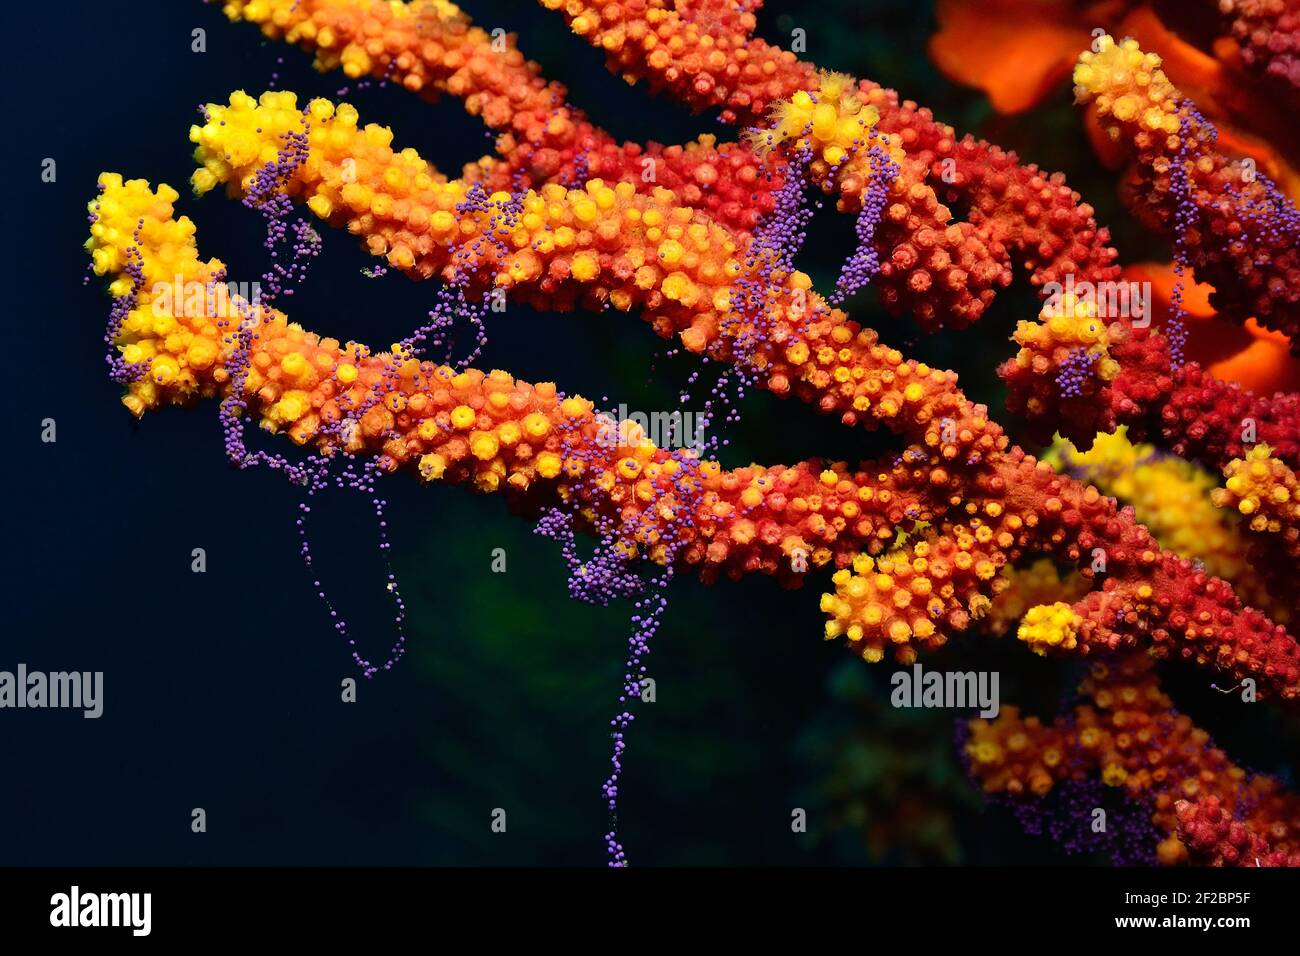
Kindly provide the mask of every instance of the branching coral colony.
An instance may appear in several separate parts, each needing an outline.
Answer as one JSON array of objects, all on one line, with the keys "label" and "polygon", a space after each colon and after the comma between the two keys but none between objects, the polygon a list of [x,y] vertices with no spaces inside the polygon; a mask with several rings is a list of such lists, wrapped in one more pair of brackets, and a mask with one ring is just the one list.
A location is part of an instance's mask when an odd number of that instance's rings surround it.
[{"label": "branching coral colony", "polygon": [[[1091,208],[1064,181],[989,143],[958,135],[923,108],[872,82],[826,73],[755,36],[754,2],[714,0],[541,1],[608,56],[611,69],[745,129],[733,144],[708,135],[683,146],[619,143],[595,125],[500,32],[494,37],[444,0],[230,0],[224,12],[315,53],[318,68],[386,80],[427,98],[450,93],[498,133],[496,151],[450,179],[349,106],[274,91],[208,105],[194,128],[196,193],[222,186],[268,218],[268,243],[282,250],[257,302],[230,292],[222,262],[200,257],[191,220],[174,215],[175,190],[105,173],[90,209],[93,271],[111,277],[110,366],[131,412],[218,398],[231,461],[275,467],[303,486],[303,559],[311,497],[332,483],[365,491],[383,516],[377,479],[399,469],[510,496],[540,510],[539,531],[563,542],[577,598],[633,597],[636,605],[604,799],[615,822],[625,740],[671,577],[687,571],[709,580],[761,572],[791,583],[834,565],[825,632],[868,661],[910,661],[970,626],[1024,613],[1018,636],[1034,652],[1094,661],[1077,710],[1051,726],[1007,708],[995,722],[974,722],[963,752],[984,787],[1031,809],[1037,797],[1098,781],[1139,808],[1127,850],[1163,862],[1300,863],[1300,804],[1270,780],[1237,769],[1159,690],[1151,659],[1181,659],[1264,698],[1300,699],[1300,647],[1286,628],[1296,600],[1287,583],[1299,551],[1300,398],[1256,395],[1182,360],[1178,310],[1162,329],[1110,315],[1094,296],[1050,292],[1117,280],[1121,266]],[[731,370],[704,400],[705,416],[733,415],[732,397],[750,386],[811,403],[851,427],[891,429],[906,447],[888,460],[721,468],[709,451],[659,449],[634,423],[613,423],[584,398],[449,358],[446,333],[456,320],[478,323],[501,294],[546,309],[636,310],[662,336]],[[1075,68],[1076,91],[1135,162],[1134,212],[1174,241],[1181,267],[1214,285],[1217,310],[1297,336],[1300,304],[1300,226],[1294,206],[1264,176],[1216,151],[1215,131],[1134,43],[1101,35]],[[1010,279],[1016,265],[1048,296],[1042,314],[1015,330],[1019,353],[1002,367],[1011,402],[1044,441],[1063,433],[1053,464],[1027,453],[959,389],[956,374],[910,360],[832,304],[870,282],[889,312],[912,315],[927,332],[971,326]],[[442,281],[428,324],[385,352],[307,332],[276,307],[320,243],[296,208],[355,235],[393,270]],[[1183,463],[1143,487],[1158,512],[1164,482],[1189,481],[1221,530],[1200,556],[1171,536],[1164,546],[1132,511],[1080,479],[1114,482],[1079,450],[1118,427],[1227,475],[1218,491]],[[803,194],[811,184],[858,218],[859,245],[826,298],[791,263],[808,217]],[[305,449],[297,459],[246,448],[242,425],[249,416]],[[401,593],[389,577],[399,635],[386,662],[365,660],[332,607],[329,612],[365,674],[392,666],[405,647]],[[628,862],[613,825],[605,836],[611,866]],[[580,560],[574,531],[597,536],[596,555]],[[1078,569],[1062,581],[1051,561]],[[180,283],[198,296],[162,294]]]}]

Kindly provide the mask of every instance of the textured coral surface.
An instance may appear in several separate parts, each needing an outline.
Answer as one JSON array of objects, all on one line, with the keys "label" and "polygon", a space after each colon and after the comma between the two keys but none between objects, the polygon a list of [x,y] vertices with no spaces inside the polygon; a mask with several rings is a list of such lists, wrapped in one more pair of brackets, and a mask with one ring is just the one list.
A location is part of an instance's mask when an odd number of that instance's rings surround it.
[{"label": "textured coral surface", "polygon": [[[556,535],[561,511],[599,539],[610,555],[583,566],[573,593],[626,596],[635,560],[713,580],[763,572],[791,585],[821,579],[825,634],[868,662],[912,663],[965,631],[1011,631],[1031,653],[1090,664],[1080,703],[1052,724],[1007,705],[994,721],[972,721],[963,754],[985,791],[1025,801],[1065,786],[1101,784],[1131,799],[1160,838],[1150,849],[1161,862],[1296,863],[1299,808],[1276,780],[1237,768],[1160,688],[1155,661],[1178,663],[1286,706],[1300,698],[1300,649],[1291,579],[1300,551],[1300,396],[1257,394],[1186,359],[1182,281],[1209,283],[1217,316],[1299,340],[1300,222],[1293,202],[1254,166],[1221,150],[1217,131],[1135,40],[1098,35],[1073,70],[1076,97],[1129,169],[1123,197],[1138,223],[1173,242],[1175,283],[1164,322],[1093,295],[1124,276],[1108,231],[1066,179],[938,121],[928,110],[869,80],[826,71],[758,37],[751,5],[689,0],[541,1],[606,56],[612,72],[739,127],[731,143],[712,133],[687,144],[620,143],[593,123],[502,31],[486,31],[445,0],[230,0],[224,13],[314,54],[318,69],[385,81],[428,99],[450,95],[497,134],[494,152],[450,177],[350,104],[275,90],[206,105],[192,130],[195,194],[218,189],[269,216],[272,238],[289,235],[295,263],[320,241],[309,221],[349,233],[379,262],[490,318],[489,302],[640,316],[660,336],[749,386],[803,402],[845,425],[891,432],[899,450],[874,461],[721,467],[715,449],[658,447],[635,422],[618,422],[566,389],[430,354],[425,330],[384,350],[322,336],[273,305],[224,294],[225,264],[203,259],[174,189],[106,172],[90,205],[90,260],[115,300],[109,362],[131,413],[218,399],[232,460],[241,461],[243,419],[289,438],[318,473],[277,457],[274,464],[309,486],[336,461],[365,462],[360,487],[393,470],[511,496]],[[845,300],[869,284],[888,313],[912,317],[922,334],[981,335],[979,320],[1018,273],[1044,298],[1039,313],[1018,323],[1001,374],[1022,445],[946,371],[887,344]],[[822,293],[792,259],[807,234],[806,195],[825,195],[858,225],[836,290]],[[1234,32],[1251,67],[1293,81],[1289,47],[1259,36],[1268,17],[1280,37],[1293,28],[1266,5],[1237,4]],[[621,705],[636,694],[656,611],[637,621]],[[604,792],[614,812],[628,711],[615,718],[614,770]],[[627,862],[613,829],[606,839],[612,864]],[[178,300],[175,285],[205,290]]]}]

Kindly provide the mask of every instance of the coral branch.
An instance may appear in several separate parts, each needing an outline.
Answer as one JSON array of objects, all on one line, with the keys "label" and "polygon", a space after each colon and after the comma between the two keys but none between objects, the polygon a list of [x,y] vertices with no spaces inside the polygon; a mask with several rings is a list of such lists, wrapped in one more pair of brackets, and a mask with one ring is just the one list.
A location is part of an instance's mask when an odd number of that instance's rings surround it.
[{"label": "coral branch", "polygon": [[1095,106],[1105,131],[1126,143],[1134,155],[1137,181],[1130,195],[1133,212],[1148,225],[1179,239],[1198,279],[1216,288],[1211,301],[1222,315],[1240,323],[1251,317],[1291,338],[1294,350],[1300,337],[1300,217],[1294,205],[1249,163],[1231,161],[1216,149],[1216,129],[1194,110],[1160,69],[1160,56],[1140,51],[1136,41],[1098,37],[1094,52],[1083,52],[1074,75],[1076,97]]},{"label": "coral branch", "polygon": [[1243,455],[1253,441],[1268,442],[1280,459],[1300,466],[1300,394],[1279,392],[1270,397],[1256,394],[1212,376],[1194,362],[1175,370],[1170,367],[1168,349],[1163,337],[1140,328],[1120,337],[1110,350],[1121,369],[1110,395],[1115,422],[1130,424],[1137,437],[1160,433],[1171,451],[1218,468]]},{"label": "coral branch", "polygon": [[[1079,563],[1102,541],[1112,549],[1105,588],[1079,604],[1081,648],[1132,646],[1142,640],[1241,677],[1251,675],[1288,698],[1300,694],[1300,648],[1285,630],[1241,605],[1226,584],[1161,551],[1149,534],[1092,489],[1084,489],[1008,445],[1004,433],[956,388],[956,375],[905,360],[811,291],[805,275],[780,271],[763,251],[748,249],[698,211],[675,205],[667,189],[648,197],[627,186],[590,181],[585,190],[544,189],[542,194],[476,196],[461,182],[444,180],[412,150],[391,151],[389,130],[373,126],[358,130],[355,110],[316,99],[301,113],[291,93],[267,93],[259,102],[237,92],[228,107],[208,106],[206,125],[192,130],[203,166],[194,176],[200,192],[226,181],[232,189],[249,189],[282,135],[306,135],[308,158],[296,167],[286,188],[318,214],[365,236],[370,250],[412,274],[498,285],[554,308],[570,308],[577,300],[629,309],[640,304],[660,335],[677,333],[690,350],[707,353],[751,371],[758,384],[780,394],[792,393],[851,424],[882,422],[920,446],[910,464],[955,508],[996,508],[1021,526],[1007,528],[1014,552],[1045,551]],[[897,652],[910,657],[909,634],[894,639]],[[881,602],[868,579],[864,608]]]},{"label": "coral branch", "polygon": [[[1085,701],[1049,726],[1008,706],[992,721],[971,721],[965,750],[972,773],[988,792],[1024,800],[1042,797],[1065,782],[1096,780],[1142,805],[1164,839],[1153,850],[1164,864],[1186,860],[1189,847],[1199,856],[1208,852],[1228,834],[1219,832],[1218,824],[1240,815],[1238,826],[1255,840],[1266,839],[1284,859],[1300,850],[1300,798],[1282,791],[1275,779],[1260,775],[1251,776],[1231,762],[1189,718],[1175,712],[1171,699],[1161,691],[1151,661],[1143,655],[1129,655],[1096,665],[1079,690]],[[1198,800],[1217,801],[1205,805],[1223,807],[1223,815],[1188,810],[1185,803]],[[1228,842],[1239,845],[1235,832]]]},{"label": "coral branch", "polygon": [[[121,332],[121,351],[134,364],[151,359],[148,374],[130,386],[123,402],[137,415],[154,406],[225,395],[232,382],[227,366],[236,348],[235,329],[246,313],[254,324],[244,396],[264,427],[331,454],[376,455],[385,471],[409,466],[424,479],[469,485],[479,491],[526,495],[531,504],[575,496],[597,512],[618,517],[630,543],[662,563],[669,538],[679,543],[672,553],[707,579],[761,571],[798,582],[791,558],[800,550],[809,565],[846,564],[857,552],[880,552],[904,523],[934,516],[928,480],[899,465],[850,471],[843,463],[804,462],[793,466],[752,466],[724,472],[716,463],[656,448],[632,422],[617,423],[578,396],[565,397],[550,383],[531,385],[500,371],[455,370],[405,354],[377,352],[307,332],[280,313],[234,299],[170,298],[173,282],[200,289],[223,288],[224,271],[216,260],[200,260],[191,221],[172,217],[173,190],[105,173],[89,243],[96,273],[114,277],[110,288],[118,298],[135,294],[135,304]],[[363,408],[355,429],[337,437],[325,427]]]},{"label": "coral branch", "polygon": [[1292,0],[1220,0],[1218,6],[1224,17],[1232,17],[1231,32],[1241,49],[1243,62],[1250,68],[1281,79],[1295,89],[1300,90],[1300,11]]},{"label": "coral branch", "polygon": [[[685,569],[708,581],[762,572],[797,586],[810,568],[836,569],[821,601],[826,633],[866,660],[910,662],[968,628],[1000,633],[1018,616],[1017,639],[1033,652],[1092,663],[1082,705],[1050,727],[1009,707],[994,723],[972,725],[965,752],[987,791],[1019,799],[1103,787],[1125,794],[1159,833],[1146,853],[1219,864],[1300,862],[1300,805],[1273,780],[1235,767],[1157,687],[1153,660],[1185,660],[1287,701],[1300,699],[1300,645],[1284,626],[1296,608],[1286,579],[1300,554],[1300,395],[1255,396],[1183,360],[1182,280],[1189,266],[1215,287],[1216,308],[1236,322],[1254,315],[1300,342],[1300,217],[1273,185],[1218,152],[1214,131],[1133,42],[1102,37],[1075,69],[1077,89],[1109,132],[1135,153],[1138,214],[1175,238],[1171,307],[1160,331],[1068,290],[1109,286],[1121,275],[1107,232],[1064,179],[954,130],[878,84],[824,71],[754,36],[756,0],[545,0],[621,74],[748,127],[737,144],[706,136],[684,146],[620,143],[589,120],[504,31],[481,29],[448,0],[226,0],[224,13],[315,54],[317,68],[389,81],[428,99],[451,94],[497,133],[496,150],[451,179],[349,106],[277,91],[208,105],[192,130],[198,194],[221,187],[270,218],[269,234],[284,238],[294,201],[413,279],[442,279],[429,325],[384,352],[319,336],[227,285],[224,264],[200,258],[191,221],[174,215],[175,190],[105,173],[90,211],[93,271],[110,279],[109,367],[134,415],[164,405],[220,398],[227,455],[237,466],[270,461],[315,494],[334,463],[353,487],[372,493],[375,475],[397,469],[495,494],[540,515],[538,531],[563,542],[575,596],[604,599],[645,592],[636,559],[658,563],[657,588]],[[425,360],[424,352],[463,312],[509,297],[544,310],[638,311],[658,335],[726,366],[729,379],[806,402],[848,426],[885,427],[900,438],[898,455],[856,467],[819,460],[724,469],[699,443],[671,451],[553,384]],[[1081,447],[1120,425],[1224,469],[1224,489],[1190,465],[1103,435],[1088,454],[1062,443],[1043,461],[1015,445],[950,372],[909,359],[835,306],[870,282],[888,311],[911,313],[926,332],[971,325],[1011,280],[1014,265],[1049,297],[1036,320],[1016,327],[1017,354],[999,369],[1036,439],[1060,429]],[[828,301],[793,264],[811,215],[803,200],[810,184],[857,216],[857,242]],[[634,615],[620,709],[639,693],[643,659],[665,603],[656,594]],[[627,862],[614,823],[629,710],[614,716],[612,772],[602,792],[612,823],[605,840],[612,865]],[[245,448],[244,416],[300,445],[306,466]],[[294,258],[317,251],[320,239],[305,221],[294,222]],[[576,526],[599,537],[596,557],[579,562],[570,537]],[[280,259],[269,274],[273,300],[300,272]],[[1288,62],[1285,44],[1267,41],[1275,64]]]},{"label": "coral branch", "polygon": [[446,93],[461,98],[467,110],[501,133],[496,146],[503,160],[487,159],[465,166],[465,179],[482,183],[489,192],[551,183],[574,184],[596,176],[612,182],[629,182],[646,192],[659,185],[672,189],[685,205],[707,210],[720,224],[750,232],[772,208],[772,193],[781,186],[780,167],[735,144],[716,145],[712,135],[684,147],[618,142],[567,101],[567,89],[558,82],[545,80],[537,63],[524,59],[513,34],[490,35],[453,4],[438,0],[393,3],[381,0],[229,0],[223,8],[228,17],[257,24],[268,37],[293,43],[315,53],[318,69],[340,69],[351,78],[369,76],[393,82],[430,100]]},{"label": "coral branch", "polygon": [[[973,232],[996,256],[1003,247],[1027,269],[1035,286],[1062,279],[1068,273],[1094,281],[1113,279],[1118,273],[1107,230],[1097,227],[1092,211],[1058,174],[1047,174],[1032,165],[1020,166],[1015,155],[983,141],[958,137],[952,128],[935,120],[931,112],[866,79],[855,84],[859,99],[879,112],[881,132],[897,137],[919,187],[932,190],[941,203],[966,205]],[[756,23],[751,13],[741,11],[707,18],[703,27],[691,21],[699,6],[682,0],[675,4],[658,1],[602,4],[561,0],[540,0],[545,7],[563,12],[573,31],[607,52],[612,69],[630,78],[646,79],[653,89],[662,89],[696,109],[722,105],[724,120],[760,127],[772,106],[818,86],[817,67],[753,35]]]}]

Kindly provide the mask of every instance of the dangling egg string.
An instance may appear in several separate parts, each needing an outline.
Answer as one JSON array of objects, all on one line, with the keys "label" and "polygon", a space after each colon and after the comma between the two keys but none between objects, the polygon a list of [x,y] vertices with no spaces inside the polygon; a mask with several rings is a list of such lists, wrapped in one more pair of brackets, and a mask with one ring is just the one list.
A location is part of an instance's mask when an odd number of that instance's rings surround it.
[{"label": "dangling egg string", "polygon": [[[710,434],[694,450],[675,448],[670,456],[677,465],[667,487],[652,484],[648,500],[637,512],[622,514],[618,523],[598,515],[594,522],[600,538],[595,555],[585,563],[578,560],[572,531],[581,495],[572,495],[569,514],[554,508],[540,519],[537,532],[561,542],[571,569],[570,592],[573,597],[606,605],[613,599],[635,595],[622,692],[618,698],[619,711],[611,719],[611,771],[601,788],[611,823],[604,837],[608,866],[618,869],[631,863],[619,838],[618,800],[628,742],[626,734],[636,716],[633,709],[648,681],[646,660],[668,605],[666,592],[680,548],[690,537],[690,523],[702,504],[703,483],[701,470],[705,456],[715,465],[717,453],[729,440]],[[806,206],[803,175],[791,175],[778,193],[773,213],[758,226],[751,264],[762,264],[755,280],[740,280],[734,305],[736,316],[723,321],[734,359],[735,397],[731,393],[732,376],[724,370],[715,381],[699,419],[699,431],[707,433],[720,403],[725,409],[723,424],[738,423],[746,386],[754,383],[758,354],[770,341],[767,335],[777,301],[773,270],[793,271],[793,260],[806,238],[806,228],[812,214]],[[653,543],[652,530],[663,540],[662,571],[647,581],[627,568],[637,554],[636,541]],[[591,454],[565,442],[565,457],[582,461]],[[695,371],[680,396],[683,405],[690,403],[690,389],[700,378]],[[800,173],[807,169],[809,152],[801,150]],[[624,426],[614,423],[621,437]],[[666,518],[667,529],[657,525]]]},{"label": "dangling egg string", "polygon": [[[611,772],[601,787],[610,823],[604,838],[610,867],[628,866],[627,854],[618,839],[618,797],[627,746],[626,732],[635,718],[630,707],[640,698],[648,670],[645,660],[667,605],[666,590],[680,543],[688,535],[671,533],[681,521],[689,521],[700,504],[699,460],[693,453],[678,449],[671,454],[679,466],[672,476],[672,492],[653,485],[649,498],[638,511],[625,511],[616,516],[582,508],[590,492],[583,487],[599,480],[595,452],[590,443],[563,436],[561,457],[574,481],[562,505],[541,514],[535,532],[559,543],[570,570],[569,587],[571,598],[606,607],[613,599],[634,598],[634,605],[622,686],[618,698],[619,711],[611,719]],[[652,531],[662,536],[664,569],[647,581],[635,570],[641,559],[637,541],[653,546]],[[587,520],[599,540],[587,560],[580,559],[573,529],[580,520]],[[568,425],[562,431],[572,432],[576,426]],[[657,524],[667,519],[667,530]]]},{"label": "dangling egg string", "polygon": [[128,363],[118,352],[114,345],[127,317],[138,305],[139,293],[144,283],[143,257],[139,249],[141,239],[139,231],[144,221],[140,220],[133,235],[135,244],[127,248],[125,272],[131,277],[131,288],[127,294],[113,301],[104,339],[107,346],[106,361],[109,367],[110,379],[118,385],[126,386],[141,379],[149,370],[152,360],[147,359],[134,364]]},{"label": "dangling egg string", "polygon": [[[855,225],[855,233],[858,243],[857,248],[844,264],[834,291],[827,299],[833,305],[839,305],[868,285],[879,271],[881,263],[876,245],[876,233],[888,201],[888,193],[901,169],[882,146],[873,144],[867,149],[871,173],[870,178]],[[852,159],[859,147],[856,141],[846,153],[845,163]],[[831,166],[830,177],[834,177],[840,166]],[[872,132],[865,142],[870,143],[877,138]]]},{"label": "dangling egg string", "polygon": [[[358,475],[345,448],[361,417],[378,402],[375,393],[347,412],[338,422],[324,425],[322,432],[335,438],[343,449],[344,464],[340,475],[330,476],[331,455],[311,453],[303,463],[293,463],[282,455],[248,451],[243,440],[243,389],[248,373],[254,331],[260,320],[260,308],[267,307],[281,294],[292,295],[294,285],[306,278],[309,260],[319,254],[320,238],[305,220],[285,221],[294,208],[284,190],[295,169],[307,158],[310,124],[305,123],[302,133],[290,132],[283,135],[285,143],[275,158],[258,171],[243,203],[264,216],[267,228],[265,244],[273,260],[279,259],[279,248],[293,235],[292,258],[287,264],[275,261],[262,277],[267,290],[254,313],[252,305],[241,301],[235,305],[242,317],[235,338],[235,351],[230,362],[232,389],[220,407],[227,454],[241,469],[260,464],[285,472],[290,481],[306,488],[295,525],[301,540],[301,556],[308,571],[315,571],[305,519],[311,512],[310,499],[330,485],[370,495],[379,531],[379,549],[385,565],[387,591],[396,608],[397,638],[385,662],[378,666],[361,656],[346,624],[317,579],[312,581],[338,633],[348,642],[354,662],[368,679],[381,669],[388,670],[405,654],[405,607],[390,560],[384,499],[377,496],[374,483],[381,471],[377,462],[367,461]],[[393,378],[392,359],[385,363],[384,379]],[[214,288],[209,282],[209,297]]]},{"label": "dangling egg string", "polygon": [[1184,100],[1180,106],[1180,133],[1179,142],[1170,173],[1171,195],[1175,203],[1174,242],[1174,270],[1175,280],[1170,297],[1170,316],[1166,329],[1166,337],[1169,343],[1171,367],[1176,370],[1183,366],[1187,334],[1183,301],[1185,278],[1190,262],[1186,236],[1197,220],[1197,208],[1192,196],[1188,169],[1194,109],[1189,101]]}]

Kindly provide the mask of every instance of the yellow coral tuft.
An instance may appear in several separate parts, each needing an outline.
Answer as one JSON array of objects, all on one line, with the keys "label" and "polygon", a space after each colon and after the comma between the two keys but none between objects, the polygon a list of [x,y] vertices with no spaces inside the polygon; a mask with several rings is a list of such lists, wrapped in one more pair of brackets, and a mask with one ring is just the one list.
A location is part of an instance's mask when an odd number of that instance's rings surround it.
[{"label": "yellow coral tuft", "polygon": [[1035,653],[1044,654],[1050,649],[1070,650],[1077,646],[1076,637],[1082,619],[1069,604],[1059,601],[1049,605],[1040,605],[1030,608],[1022,620],[1018,630],[1018,638],[1027,643]]}]

